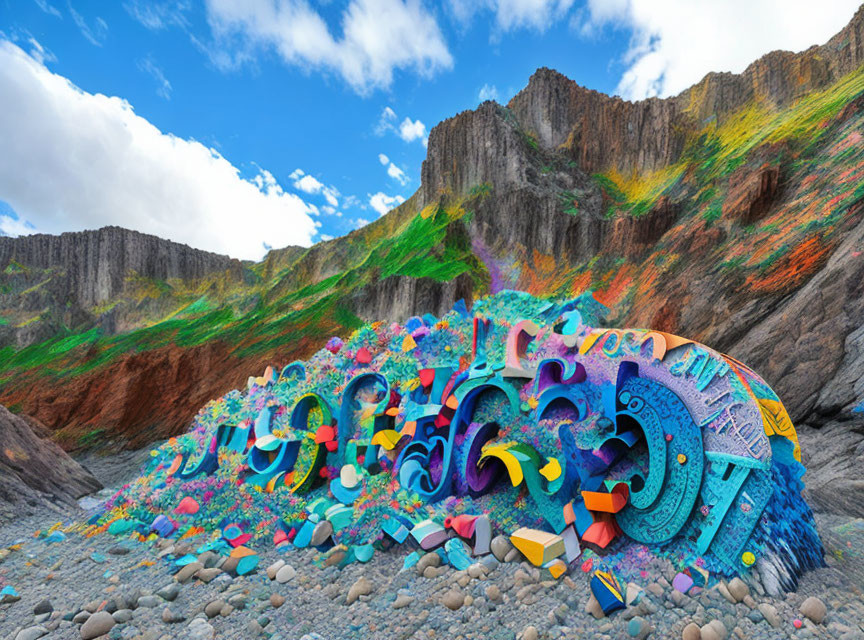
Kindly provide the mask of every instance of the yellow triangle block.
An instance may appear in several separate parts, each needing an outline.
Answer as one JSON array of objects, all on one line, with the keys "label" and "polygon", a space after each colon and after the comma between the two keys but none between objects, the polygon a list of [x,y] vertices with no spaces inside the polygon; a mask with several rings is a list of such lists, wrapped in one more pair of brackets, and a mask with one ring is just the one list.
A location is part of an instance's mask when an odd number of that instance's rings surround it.
[{"label": "yellow triangle block", "polygon": [[559,558],[557,558],[543,565],[543,569],[549,573],[552,578],[557,580],[559,578],[566,572],[567,566],[565,562]]},{"label": "yellow triangle block", "polygon": [[402,348],[403,352],[408,352],[414,349],[417,345],[415,340],[411,334],[405,336],[402,343]]},{"label": "yellow triangle block", "polygon": [[550,482],[552,482],[561,476],[562,470],[560,463],[557,458],[552,457],[548,459],[548,463],[543,468],[539,469],[539,473],[545,477]]},{"label": "yellow triangle block", "polygon": [[540,567],[552,561],[565,553],[565,547],[563,539],[558,535],[543,531],[523,527],[514,532],[510,537],[512,543],[534,565]]},{"label": "yellow triangle block", "polygon": [[376,432],[373,436],[371,442],[372,446],[381,446],[387,451],[394,449],[401,437],[400,433],[395,430],[386,429]]}]

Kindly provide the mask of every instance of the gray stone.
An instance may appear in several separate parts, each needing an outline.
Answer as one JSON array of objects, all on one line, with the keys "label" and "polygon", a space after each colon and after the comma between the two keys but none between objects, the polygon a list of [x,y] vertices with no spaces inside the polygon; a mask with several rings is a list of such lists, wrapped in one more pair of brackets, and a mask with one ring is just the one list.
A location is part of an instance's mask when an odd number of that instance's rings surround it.
[{"label": "gray stone", "polygon": [[211,551],[206,551],[198,556],[198,562],[202,564],[205,569],[211,568],[216,566],[221,557]]},{"label": "gray stone", "polygon": [[202,564],[196,561],[184,566],[175,574],[174,579],[180,583],[185,583],[192,579],[192,578],[196,573],[204,568]]},{"label": "gray stone", "polygon": [[423,575],[427,567],[431,567],[436,568],[440,566],[441,562],[441,558],[439,554],[434,552],[430,552],[423,555],[416,564],[415,569],[418,575]]},{"label": "gray stone", "polygon": [[701,632],[700,627],[696,624],[690,621],[684,628],[682,632],[682,640],[701,640]]},{"label": "gray stone", "polygon": [[167,585],[157,591],[156,595],[169,602],[173,602],[178,596],[181,590],[181,585],[175,582]]},{"label": "gray stone", "polygon": [[80,629],[82,640],[91,640],[107,633],[114,627],[115,622],[111,614],[105,611],[101,611],[93,614],[84,622]]},{"label": "gray stone", "polygon": [[117,624],[122,624],[127,622],[132,619],[133,615],[133,611],[130,609],[120,609],[111,614]]},{"label": "gray stone", "polygon": [[586,612],[591,614],[594,618],[599,619],[604,618],[605,614],[602,609],[599,603],[595,597],[592,593],[589,597],[588,601],[586,602],[585,609]]},{"label": "gray stone", "polygon": [[269,601],[272,607],[278,609],[283,605],[285,601],[285,597],[282,595],[277,593],[273,593],[270,597]]},{"label": "gray stone", "polygon": [[242,593],[238,593],[233,595],[228,598],[228,604],[236,609],[244,609],[248,603],[248,599],[247,595]]},{"label": "gray stone", "polygon": [[728,634],[726,627],[722,621],[714,619],[701,627],[700,634],[701,640],[725,640]]},{"label": "gray stone", "polygon": [[463,606],[465,601],[465,597],[463,593],[454,589],[450,589],[441,599],[441,604],[452,610],[457,610]]},{"label": "gray stone", "polygon": [[361,577],[349,589],[346,600],[346,604],[349,605],[356,601],[361,595],[367,595],[373,592],[374,586],[367,578]]},{"label": "gray stone", "polygon": [[469,576],[474,579],[478,579],[482,578],[485,574],[485,567],[480,563],[474,563],[468,567],[467,571]]},{"label": "gray stone", "polygon": [[490,546],[493,556],[500,562],[504,562],[507,555],[513,547],[511,542],[506,536],[498,535],[492,539]]},{"label": "gray stone", "polygon": [[155,595],[146,595],[138,598],[137,605],[138,608],[154,608],[160,605],[164,601],[159,597]]},{"label": "gray stone", "polygon": [[48,631],[45,627],[41,626],[33,626],[19,631],[15,636],[15,640],[36,640],[47,634]]},{"label": "gray stone", "polygon": [[827,613],[827,609],[825,604],[819,598],[811,596],[804,600],[799,609],[801,613],[812,621],[817,624],[821,624]]},{"label": "gray stone", "polygon": [[502,595],[499,587],[495,584],[490,584],[492,585],[487,586],[484,592],[487,599],[492,602],[497,602],[501,600]]},{"label": "gray stone", "polygon": [[208,618],[213,618],[219,615],[222,609],[226,603],[222,600],[214,600],[209,603],[205,606],[204,611]]},{"label": "gray stone", "polygon": [[286,564],[279,569],[276,574],[275,577],[276,582],[282,584],[286,583],[293,579],[296,575],[296,570],[290,565]]},{"label": "gray stone", "polygon": [[208,569],[209,568],[201,569],[196,575],[196,579],[202,581],[200,582],[208,583],[215,579],[215,578],[223,573],[221,569],[216,567],[213,567]]},{"label": "gray stone", "polygon": [[745,597],[749,595],[750,591],[748,586],[744,581],[737,577],[734,577],[727,585],[728,592],[734,599],[736,603],[743,601]]},{"label": "gray stone", "polygon": [[780,628],[781,624],[780,618],[776,609],[772,604],[765,602],[758,604],[758,609],[768,623],[775,628]]},{"label": "gray stone", "polygon": [[270,580],[275,580],[277,572],[285,565],[285,561],[282,559],[280,559],[275,562],[267,567],[266,574]]},{"label": "gray stone", "polygon": [[331,536],[333,532],[333,524],[328,520],[322,520],[314,527],[310,543],[313,546],[319,546],[328,540]]},{"label": "gray stone", "polygon": [[410,605],[414,601],[414,597],[406,594],[398,594],[392,605],[392,609],[401,609],[406,607]]},{"label": "gray stone", "polygon": [[74,615],[71,622],[78,624],[83,624],[92,614],[86,610],[82,610]]},{"label": "gray stone", "polygon": [[538,640],[539,635],[536,627],[531,625],[524,627],[521,633],[521,640]]},{"label": "gray stone", "polygon": [[43,599],[34,607],[33,611],[35,615],[38,615],[46,613],[51,613],[54,609],[52,603],[47,599]]},{"label": "gray stone", "polygon": [[187,634],[187,638],[190,640],[212,640],[216,634],[214,627],[199,618],[192,621],[188,627]]},{"label": "gray stone", "polygon": [[181,622],[185,620],[186,616],[181,612],[177,610],[170,607],[166,607],[163,611],[161,617],[162,621],[169,624]]}]

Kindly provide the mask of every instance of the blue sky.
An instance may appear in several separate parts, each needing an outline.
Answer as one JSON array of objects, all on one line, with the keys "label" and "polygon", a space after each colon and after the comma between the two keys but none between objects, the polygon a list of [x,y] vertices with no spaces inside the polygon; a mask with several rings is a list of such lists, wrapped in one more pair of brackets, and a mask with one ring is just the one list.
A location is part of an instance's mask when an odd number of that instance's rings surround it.
[{"label": "blue sky", "polygon": [[748,62],[773,48],[800,49],[826,39],[849,21],[857,2],[836,0],[836,12],[815,11],[805,2],[789,1],[786,17],[778,20],[768,1],[624,0],[451,0],[435,3],[412,0],[332,0],[309,4],[302,0],[212,0],[85,2],[78,0],[0,0],[0,101],[14,107],[0,109],[0,232],[8,234],[73,230],[117,224],[242,258],[259,259],[268,247],[312,243],[346,233],[376,218],[418,188],[427,132],[436,123],[491,97],[505,104],[541,65],[555,68],[584,86],[633,99],[678,93],[711,70],[741,71]]}]

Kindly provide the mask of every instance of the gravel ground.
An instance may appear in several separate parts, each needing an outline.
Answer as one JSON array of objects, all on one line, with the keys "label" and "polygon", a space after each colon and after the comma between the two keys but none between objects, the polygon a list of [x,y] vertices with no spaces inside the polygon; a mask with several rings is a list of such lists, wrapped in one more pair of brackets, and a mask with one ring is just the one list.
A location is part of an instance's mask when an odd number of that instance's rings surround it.
[{"label": "gravel ground", "polygon": [[[669,586],[676,570],[667,562],[658,560],[639,602],[608,618],[592,616],[587,575],[578,570],[558,581],[543,581],[538,570],[524,561],[500,562],[491,557],[465,571],[436,566],[402,569],[407,550],[400,548],[376,555],[370,564],[320,568],[313,563],[314,550],[264,551],[258,573],[236,578],[215,568],[209,584],[194,578],[182,585],[175,580],[176,567],[169,559],[195,549],[201,540],[140,543],[103,534],[89,539],[71,532],[63,542],[49,543],[33,534],[59,521],[57,512],[46,511],[0,527],[0,548],[22,544],[0,561],[0,586],[13,585],[21,599],[0,605],[0,637],[21,640],[95,637],[102,622],[109,638],[173,639],[246,638],[300,639],[385,638],[524,638],[703,638],[832,638],[864,639],[864,521],[818,515],[829,567],[805,575],[797,592],[776,600],[760,594],[761,585],[752,584],[746,597],[724,584],[690,597]],[[126,480],[146,452],[116,458],[89,458],[83,462],[109,487]],[[818,625],[800,611],[802,603],[813,595],[826,605],[825,617]],[[265,568],[281,560],[297,570],[283,583],[268,578]],[[686,636],[685,627],[692,623],[703,628],[699,635]],[[84,513],[69,511],[62,520],[69,524]],[[216,558],[203,557],[206,566]]]}]

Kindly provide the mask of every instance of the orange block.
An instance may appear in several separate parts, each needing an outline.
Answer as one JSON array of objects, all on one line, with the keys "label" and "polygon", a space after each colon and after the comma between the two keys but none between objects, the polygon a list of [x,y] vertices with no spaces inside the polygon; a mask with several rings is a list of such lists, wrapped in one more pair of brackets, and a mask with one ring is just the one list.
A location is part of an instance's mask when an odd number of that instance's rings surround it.
[{"label": "orange block", "polygon": [[619,483],[610,493],[601,492],[581,491],[585,506],[588,510],[594,512],[617,513],[626,505],[629,495],[629,490],[627,484]]},{"label": "orange block", "polygon": [[613,515],[608,513],[600,512],[593,513],[595,520],[593,524],[589,526],[582,537],[583,542],[593,544],[602,549],[608,546],[621,532]]}]

